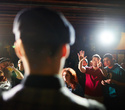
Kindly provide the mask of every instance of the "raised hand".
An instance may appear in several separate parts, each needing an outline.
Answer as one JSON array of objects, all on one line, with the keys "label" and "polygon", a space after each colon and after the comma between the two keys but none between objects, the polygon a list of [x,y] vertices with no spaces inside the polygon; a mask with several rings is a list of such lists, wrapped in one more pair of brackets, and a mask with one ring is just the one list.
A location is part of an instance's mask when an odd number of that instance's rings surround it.
[{"label": "raised hand", "polygon": [[102,85],[106,85],[104,80],[102,80],[101,83]]},{"label": "raised hand", "polygon": [[98,68],[102,68],[103,66],[102,62],[100,60],[97,64]]},{"label": "raised hand", "polygon": [[86,52],[81,50],[79,53],[77,53],[79,61],[83,59],[86,59],[87,56],[84,56],[85,53]]},{"label": "raised hand", "polygon": [[105,83],[110,84],[112,83],[112,79],[109,79],[105,80]]},{"label": "raised hand", "polygon": [[107,80],[102,80],[101,83],[102,85],[115,83],[116,81],[112,79],[105,79]]}]

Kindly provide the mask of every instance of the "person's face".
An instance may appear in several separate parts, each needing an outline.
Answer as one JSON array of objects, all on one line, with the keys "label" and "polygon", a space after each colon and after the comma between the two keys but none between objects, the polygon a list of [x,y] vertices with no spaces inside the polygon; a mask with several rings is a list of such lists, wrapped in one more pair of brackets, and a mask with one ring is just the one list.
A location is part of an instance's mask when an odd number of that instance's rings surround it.
[{"label": "person's face", "polygon": [[64,81],[66,82],[70,82],[70,78],[71,78],[70,74],[68,72],[64,72],[62,78],[63,76]]},{"label": "person's face", "polygon": [[0,72],[0,76],[4,76],[4,73],[2,72]]},{"label": "person's face", "polygon": [[93,57],[92,60],[92,65],[95,67],[97,67],[97,65],[100,61],[100,59],[96,57]]},{"label": "person's face", "polygon": [[2,70],[8,66],[8,62],[2,62],[0,65],[0,70]]},{"label": "person's face", "polygon": [[92,66],[92,61],[90,61],[89,66]]},{"label": "person's face", "polygon": [[108,67],[112,66],[112,60],[107,57],[103,59],[104,66],[108,66]]},{"label": "person's face", "polygon": [[83,66],[87,66],[87,64],[85,60],[83,62]]}]

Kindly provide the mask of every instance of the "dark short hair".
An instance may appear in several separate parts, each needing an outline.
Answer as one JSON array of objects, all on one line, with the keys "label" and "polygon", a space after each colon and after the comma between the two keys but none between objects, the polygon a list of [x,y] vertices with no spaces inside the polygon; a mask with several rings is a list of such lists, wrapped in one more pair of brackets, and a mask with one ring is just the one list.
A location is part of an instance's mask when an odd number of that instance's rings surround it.
[{"label": "dark short hair", "polygon": [[102,57],[105,58],[107,57],[112,60],[113,58],[112,54],[108,53],[107,53]]},{"label": "dark short hair", "polygon": [[100,59],[101,58],[100,55],[96,54],[95,53],[92,57],[92,58],[95,57],[99,58]]},{"label": "dark short hair", "polygon": [[62,45],[67,43],[71,45],[74,44],[75,40],[75,32],[73,27],[66,19],[63,15],[63,14],[46,8],[44,7],[38,7],[34,8],[26,9],[20,11],[16,16],[14,22],[13,27],[13,31],[15,34],[19,33],[18,34],[21,36],[16,35],[16,36],[15,39],[16,40],[20,38],[21,38],[22,41],[27,55],[30,56],[38,56],[38,53],[40,57],[42,53],[43,54],[46,53],[50,56],[53,56]]},{"label": "dark short hair", "polygon": [[[20,37],[23,43],[26,44],[33,46],[33,45],[37,47],[44,45],[58,45],[56,46],[67,43],[72,44],[74,43],[75,39],[75,34],[74,29],[72,26],[61,13],[55,11],[42,7],[36,7],[38,8],[33,8],[21,10],[17,15],[15,18],[13,28],[13,30],[14,34],[17,29],[20,33]],[[17,37],[16,39],[18,39]]]}]

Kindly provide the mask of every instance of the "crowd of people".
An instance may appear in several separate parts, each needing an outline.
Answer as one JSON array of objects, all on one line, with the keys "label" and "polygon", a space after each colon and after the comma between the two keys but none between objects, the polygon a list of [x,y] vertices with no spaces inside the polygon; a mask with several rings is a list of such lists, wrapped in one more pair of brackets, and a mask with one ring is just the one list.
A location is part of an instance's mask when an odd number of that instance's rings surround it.
[{"label": "crowd of people", "polygon": [[117,62],[116,64],[112,54],[108,53],[106,53],[103,57],[103,64],[101,61],[101,57],[97,54],[93,55],[92,58],[91,63],[92,65],[88,67],[83,66],[83,62],[86,58],[86,55],[84,58],[84,51],[80,51],[78,54],[79,62],[78,66],[79,70],[83,73],[85,73],[86,78],[85,85],[85,97],[90,99],[94,99],[102,103],[106,106],[108,110],[121,109],[121,110],[124,109],[124,105],[125,97],[124,93],[125,91],[125,71]]},{"label": "crowd of people", "polygon": [[78,64],[78,68],[82,74],[85,74],[85,88],[82,87],[79,82],[76,71],[70,67],[64,67],[65,62],[69,55],[70,51],[70,45],[73,45],[75,41],[75,31],[73,27],[61,13],[46,8],[41,7],[33,8],[22,10],[18,13],[14,20],[13,28],[13,32],[15,35],[15,52],[19,59],[17,68],[14,67],[14,65],[9,58],[4,57],[0,58],[0,85],[1,91],[0,100],[1,110],[20,110],[24,109],[29,110],[41,110],[39,109],[48,110],[52,109],[69,110],[103,110],[107,109],[108,110],[123,109],[125,97],[124,98],[125,82],[125,70],[121,66],[114,62],[112,54],[108,53],[104,55],[102,64],[101,58],[98,54],[94,54],[88,66],[87,56],[85,56],[85,52],[81,50],[78,54],[78,58],[79,60]]},{"label": "crowd of people", "polygon": [[[14,67],[14,63],[12,63],[10,59],[5,57],[1,57],[0,60],[0,73],[1,71],[0,75],[1,79],[0,77],[0,87],[3,91],[6,90],[6,91],[12,88],[18,84],[20,83],[20,82],[24,77],[23,73],[20,71],[20,69]],[[21,67],[22,66],[23,69],[23,65],[18,65],[18,67]]]}]

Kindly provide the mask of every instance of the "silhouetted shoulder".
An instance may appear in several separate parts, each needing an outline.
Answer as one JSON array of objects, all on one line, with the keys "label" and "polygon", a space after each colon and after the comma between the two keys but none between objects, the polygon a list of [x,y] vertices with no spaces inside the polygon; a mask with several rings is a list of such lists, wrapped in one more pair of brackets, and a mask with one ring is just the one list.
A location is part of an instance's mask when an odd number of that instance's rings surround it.
[{"label": "silhouetted shoulder", "polygon": [[76,106],[77,110],[79,108],[80,109],[84,109],[82,108],[89,110],[87,109],[96,110],[94,109],[99,110],[105,110],[106,109],[103,104],[100,103],[94,100],[90,99],[83,98],[70,92],[67,88],[65,88],[65,87],[61,89],[62,93],[71,100],[74,104],[73,107],[74,105],[74,109]]},{"label": "silhouetted shoulder", "polygon": [[32,110],[30,109],[35,108],[35,110],[51,110],[55,109],[64,110],[99,110],[105,110],[105,108],[102,104],[98,102],[93,100],[89,100],[84,98],[82,98],[72,93],[65,87],[63,87],[57,90],[53,89],[42,89],[26,87],[26,88],[20,85],[19,85],[8,91],[3,93],[3,97],[2,95],[4,101],[3,102],[3,109],[0,110],[22,110],[20,109],[27,110]]}]

